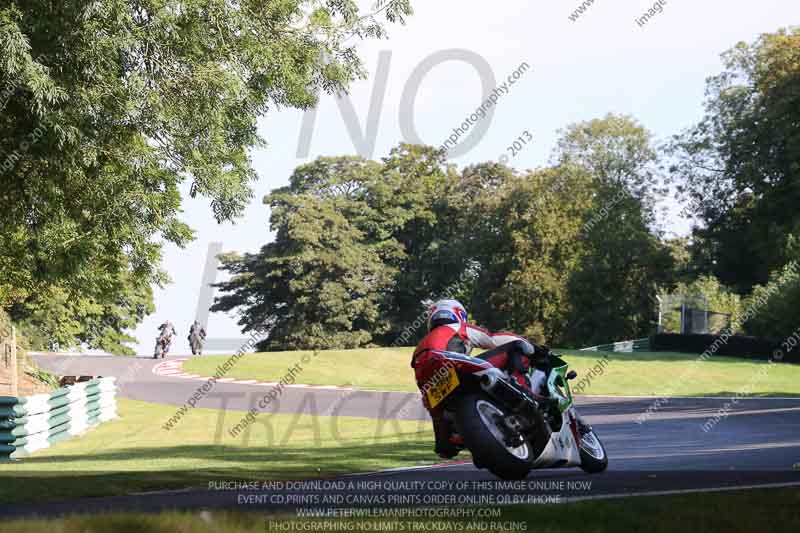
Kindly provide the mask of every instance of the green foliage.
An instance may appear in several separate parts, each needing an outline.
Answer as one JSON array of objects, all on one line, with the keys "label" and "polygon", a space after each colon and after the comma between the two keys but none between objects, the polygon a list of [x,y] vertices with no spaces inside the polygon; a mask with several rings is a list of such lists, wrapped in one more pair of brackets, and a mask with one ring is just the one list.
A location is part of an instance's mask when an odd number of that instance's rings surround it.
[{"label": "green foliage", "polygon": [[212,310],[228,310],[244,305],[240,322],[246,331],[268,327],[271,335],[259,345],[264,349],[287,350],[335,346],[349,348],[367,345],[387,327],[380,310],[395,272],[383,263],[400,253],[396,243],[387,238],[395,221],[385,221],[378,207],[391,200],[392,191],[384,186],[379,164],[357,157],[321,158],[298,168],[291,178],[289,186],[275,191],[263,200],[271,207],[270,224],[277,233],[275,241],[264,246],[260,253],[222,257],[223,268],[233,274],[232,280],[219,284],[222,291],[232,292],[218,299]]},{"label": "green foliage", "polygon": [[30,367],[25,370],[25,373],[40,382],[47,385],[53,389],[59,389],[59,381],[58,377],[46,371],[34,367]]},{"label": "green foliage", "polygon": [[[674,302],[681,301],[698,309],[702,309],[706,304],[709,311],[731,315],[727,323],[709,320],[709,331],[716,333],[729,326],[737,333],[742,331],[743,301],[740,295],[732,292],[724,286],[713,275],[702,275],[690,282],[679,282],[672,291],[661,290],[659,294],[665,301]],[[662,309],[662,323],[664,330],[669,332],[680,333],[680,309]]]},{"label": "green foliage", "polygon": [[[252,196],[251,183],[257,178],[248,153],[266,142],[257,134],[257,118],[278,107],[308,108],[316,103],[319,94],[345,91],[349,83],[365,74],[351,37],[381,37],[385,32],[376,15],[360,16],[353,0],[187,0],[102,0],[91,2],[56,2],[30,0],[4,2],[0,8],[0,245],[0,307],[35,330],[40,344],[81,342],[123,352],[124,328],[133,327],[151,307],[149,285],[168,281],[159,267],[162,243],[186,244],[194,234],[180,218],[182,184],[194,196],[206,196],[218,221],[232,220],[240,214]],[[380,10],[387,20],[400,23],[411,11],[407,0],[400,0]]]},{"label": "green foliage", "polygon": [[750,296],[746,299],[745,308],[752,309],[751,317],[744,325],[746,332],[752,335],[779,338],[785,338],[795,333],[800,327],[800,322],[797,318],[797,310],[800,305],[800,263],[793,261],[782,268],[773,272],[767,284],[755,286]]},{"label": "green foliage", "polygon": [[748,291],[756,284],[764,284],[772,272],[790,260],[789,243],[800,235],[800,218],[796,207],[800,201],[800,35],[800,28],[762,35],[754,44],[740,43],[724,55],[725,71],[708,81],[706,115],[699,123],[675,138],[669,149],[674,158],[672,173],[689,204],[688,211],[702,221],[703,226],[696,230],[695,260],[700,267],[713,273],[724,283],[743,293]]},{"label": "green foliage", "polygon": [[463,270],[462,258],[447,239],[456,229],[440,231],[455,214],[444,193],[457,178],[446,164],[442,153],[432,148],[401,144],[380,163],[357,157],[323,158],[295,169],[288,186],[274,191],[264,200],[271,208],[270,226],[277,233],[275,241],[263,247],[259,254],[224,257],[223,268],[233,274],[232,280],[218,285],[227,294],[219,298],[211,310],[240,309],[240,322],[246,331],[266,325],[271,334],[260,346],[270,350],[330,347],[347,348],[392,342],[406,323],[411,322],[422,312],[421,302],[456,279]]},{"label": "green foliage", "polygon": [[387,262],[387,266],[396,272],[384,310],[389,318],[389,328],[380,340],[389,344],[396,338],[403,326],[414,321],[424,309],[422,302],[442,294],[443,290],[457,282],[466,265],[463,244],[460,238],[463,233],[461,225],[467,223],[460,209],[462,204],[454,196],[459,178],[452,167],[448,166],[444,153],[431,147],[403,143],[391,151],[388,157],[384,158],[381,178],[387,191],[386,199],[379,208],[383,220],[389,225],[387,234],[396,251]]},{"label": "green foliage", "polygon": [[[222,311],[238,310],[245,331],[266,327],[270,335],[259,347],[266,350],[346,348],[392,343],[406,327],[421,315],[426,301],[445,296],[464,300],[476,321],[494,329],[511,329],[538,341],[578,343],[647,334],[655,317],[654,288],[670,276],[671,253],[648,228],[655,179],[646,165],[650,156],[648,133],[628,118],[612,117],[573,128],[565,137],[559,165],[523,174],[491,162],[466,167],[459,176],[436,149],[402,144],[379,163],[356,157],[323,158],[295,169],[288,187],[276,190],[264,200],[271,208],[271,225],[277,237],[257,254],[224,257],[223,266],[233,277],[219,286],[223,293],[212,309]],[[621,189],[627,193],[612,205],[608,201]],[[601,158],[607,167],[591,166]],[[414,332],[417,338],[425,333],[422,327]]]},{"label": "green foliage", "polygon": [[674,264],[673,273],[675,283],[682,282],[687,283],[691,281],[696,274],[696,264],[694,263],[692,254],[693,244],[688,237],[676,237],[664,240],[664,244],[668,249]]},{"label": "green foliage", "polygon": [[20,323],[30,339],[31,347],[35,349],[67,348],[80,343],[91,349],[99,349],[121,355],[135,355],[134,351],[126,344],[137,340],[124,332],[134,328],[147,315],[153,312],[152,289],[148,284],[131,276],[119,276],[107,292],[98,294],[77,294],[69,292],[61,287],[51,287],[27,301],[20,313],[26,318]]},{"label": "green foliage", "polygon": [[[7,339],[12,335],[12,327],[15,326],[10,317],[6,312],[0,309],[0,338]],[[30,348],[30,340],[22,330],[17,326],[16,333],[16,343],[18,348],[18,352],[25,351]]]},{"label": "green foliage", "polygon": [[570,345],[593,344],[645,336],[653,330],[656,305],[655,297],[657,285],[669,279],[674,266],[670,251],[653,231],[655,198],[663,192],[660,179],[656,171],[658,159],[650,133],[630,117],[609,115],[603,118],[572,126],[565,131],[559,143],[556,157],[564,165],[572,165],[585,174],[590,185],[589,204],[581,216],[583,223],[579,237],[582,245],[580,261],[570,279],[568,300],[571,305],[567,319],[570,328],[563,340]]},{"label": "green foliage", "polygon": [[[496,221],[493,227],[477,237],[475,245],[480,252],[475,259],[481,265],[476,291],[471,300],[477,318],[494,329],[511,329],[538,341],[560,338],[565,330],[570,303],[567,294],[568,283],[580,260],[582,244],[579,238],[583,215],[589,204],[588,180],[572,168],[564,166],[532,172],[509,180],[486,202],[494,212],[487,219]],[[461,228],[469,234],[472,230],[469,225]]]}]

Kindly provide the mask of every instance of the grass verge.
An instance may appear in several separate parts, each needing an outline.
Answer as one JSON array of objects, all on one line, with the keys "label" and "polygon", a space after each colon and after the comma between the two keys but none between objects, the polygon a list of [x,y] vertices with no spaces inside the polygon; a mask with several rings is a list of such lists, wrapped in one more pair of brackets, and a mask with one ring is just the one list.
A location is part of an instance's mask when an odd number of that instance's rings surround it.
[{"label": "grass verge", "polygon": [[[675,396],[730,396],[746,391],[753,396],[800,396],[800,365],[780,364],[771,369],[761,378],[768,363],[728,357],[715,357],[695,365],[699,355],[661,352],[647,353],[627,353],[580,352],[567,350],[560,353],[579,374],[579,379],[595,371],[592,380],[582,389],[585,394],[610,395]],[[412,370],[409,365],[412,348],[379,348],[356,350],[333,350],[319,352],[296,376],[297,382],[314,385],[352,386],[363,389],[412,392],[417,390]],[[278,381],[309,352],[296,351],[249,354],[240,359],[225,376],[234,378]],[[191,359],[183,364],[187,371],[205,376],[213,376],[218,366],[227,361],[227,356],[205,356]]]},{"label": "grass verge", "polygon": [[[271,517],[252,513],[221,512],[142,514],[121,514],[70,517],[56,520],[19,520],[4,523],[4,533],[81,533],[89,531],[168,533],[207,533],[216,532],[245,533],[275,531],[516,531],[595,533],[617,533],[621,531],[646,531],[650,533],[686,533],[771,531],[775,533],[800,531],[800,489],[763,489],[736,492],[692,494],[688,495],[643,497],[555,505],[502,507],[502,517],[493,519],[451,520],[436,519],[395,522],[388,520],[321,519],[307,520]],[[501,525],[491,528],[492,521]],[[322,529],[325,523],[332,527]]]},{"label": "grass verge", "polygon": [[239,421],[241,413],[196,408],[189,411],[176,428],[166,432],[160,425],[175,412],[175,407],[130,400],[119,399],[120,419],[103,424],[80,438],[69,440],[17,462],[0,464],[0,500],[3,504],[125,494],[135,492],[193,487],[205,488],[211,480],[229,480],[300,479],[438,462],[432,451],[433,436],[427,421],[414,422],[386,421],[352,417],[329,417],[294,414],[261,414],[250,428],[235,439],[228,435],[228,429]]}]

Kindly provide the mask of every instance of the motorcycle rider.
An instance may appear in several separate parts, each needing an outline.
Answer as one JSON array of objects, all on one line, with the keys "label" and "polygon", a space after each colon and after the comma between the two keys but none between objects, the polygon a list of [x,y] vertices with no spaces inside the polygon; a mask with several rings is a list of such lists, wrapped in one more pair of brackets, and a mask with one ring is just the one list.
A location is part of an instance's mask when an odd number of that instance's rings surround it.
[{"label": "motorcycle rider", "polygon": [[162,356],[166,356],[168,352],[171,345],[173,336],[178,334],[177,333],[174,326],[171,321],[167,320],[162,324],[158,328],[161,333],[157,339],[157,343],[161,343],[163,347]]},{"label": "motorcycle rider", "polygon": [[[479,355],[481,360],[487,361],[494,366],[508,371],[521,386],[532,392],[536,396],[545,396],[543,386],[546,380],[546,361],[550,352],[548,346],[537,346],[520,336],[505,332],[492,333],[469,322],[466,308],[456,300],[446,299],[435,302],[429,309],[428,333],[416,347],[411,364],[415,371],[418,386],[423,394],[423,403],[432,417],[435,436],[435,453],[444,459],[454,458],[460,449],[454,441],[450,425],[444,418],[441,404],[431,410],[423,388],[426,380],[425,367],[434,358],[445,358],[456,370],[482,368],[468,356],[474,346],[489,350]],[[528,374],[533,362],[535,369],[531,378]],[[445,356],[435,351],[451,352]]]},{"label": "motorcycle rider", "polygon": [[191,324],[188,338],[193,355],[202,355],[203,342],[206,337],[206,330],[199,321],[195,320],[192,326]]}]

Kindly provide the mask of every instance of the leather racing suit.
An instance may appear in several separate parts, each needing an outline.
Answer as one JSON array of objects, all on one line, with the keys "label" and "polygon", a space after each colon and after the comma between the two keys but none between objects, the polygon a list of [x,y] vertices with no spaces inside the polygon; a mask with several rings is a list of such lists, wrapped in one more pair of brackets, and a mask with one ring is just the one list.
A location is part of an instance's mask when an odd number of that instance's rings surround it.
[{"label": "leather racing suit", "polygon": [[[474,371],[485,368],[485,362],[509,372],[521,386],[532,392],[536,396],[540,396],[539,386],[544,380],[545,373],[537,368],[532,375],[537,386],[532,386],[529,374],[532,359],[547,355],[550,351],[545,347],[538,347],[520,336],[505,332],[492,333],[473,324],[453,323],[438,326],[431,330],[420,342],[415,349],[411,364],[414,369],[418,387],[423,394],[422,399],[432,418],[436,441],[436,453],[444,458],[451,458],[458,453],[458,443],[451,441],[452,430],[448,421],[443,418],[443,406],[439,405],[432,409],[422,387],[429,377],[427,368],[433,359],[445,357],[457,370]],[[474,346],[487,350],[475,358],[468,356]],[[436,351],[451,352],[445,356]]]}]

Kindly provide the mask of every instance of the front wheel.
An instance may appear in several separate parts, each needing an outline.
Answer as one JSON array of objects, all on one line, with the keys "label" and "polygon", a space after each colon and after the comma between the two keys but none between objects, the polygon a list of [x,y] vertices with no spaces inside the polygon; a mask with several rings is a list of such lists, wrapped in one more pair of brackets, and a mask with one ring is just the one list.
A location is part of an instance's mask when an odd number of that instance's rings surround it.
[{"label": "front wheel", "polygon": [[504,422],[507,414],[486,395],[478,393],[466,394],[462,399],[456,414],[456,423],[466,446],[472,453],[474,464],[487,469],[501,479],[514,480],[525,478],[531,469],[535,457],[531,446],[526,440],[518,444],[509,444],[509,431]]},{"label": "front wheel", "polygon": [[581,462],[580,466],[586,473],[599,473],[605,471],[608,465],[608,458],[604,446],[597,435],[591,427],[579,420],[578,427],[580,437],[579,448]]},{"label": "front wheel", "polygon": [[164,350],[162,343],[158,340],[157,341],[155,346],[153,358],[158,359],[159,357],[163,358]]}]

